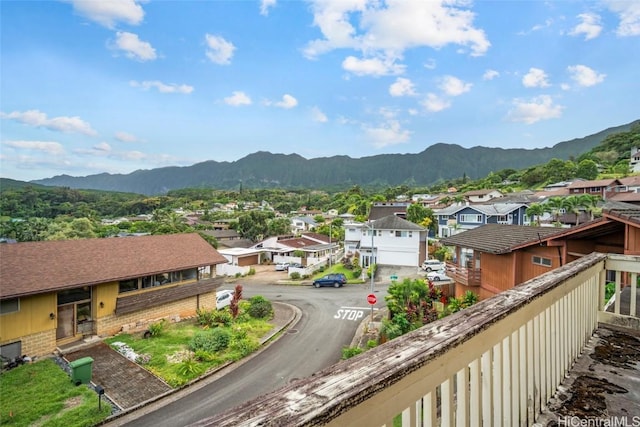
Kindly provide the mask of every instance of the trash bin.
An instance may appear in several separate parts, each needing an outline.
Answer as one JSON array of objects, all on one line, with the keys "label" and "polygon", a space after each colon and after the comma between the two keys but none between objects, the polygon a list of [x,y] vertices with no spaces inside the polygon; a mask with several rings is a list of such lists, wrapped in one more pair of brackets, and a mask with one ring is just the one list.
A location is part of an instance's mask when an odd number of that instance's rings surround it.
[{"label": "trash bin", "polygon": [[90,357],[84,357],[71,362],[69,364],[71,371],[71,378],[72,382],[76,385],[84,384],[88,384],[91,380],[92,374],[92,367],[93,359]]}]

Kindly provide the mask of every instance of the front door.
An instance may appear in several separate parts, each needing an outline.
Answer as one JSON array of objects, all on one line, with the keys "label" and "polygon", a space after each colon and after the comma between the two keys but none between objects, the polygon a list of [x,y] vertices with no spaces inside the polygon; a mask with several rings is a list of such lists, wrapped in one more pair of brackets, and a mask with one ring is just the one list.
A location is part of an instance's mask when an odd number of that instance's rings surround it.
[{"label": "front door", "polygon": [[70,337],[74,336],[75,332],[75,307],[72,303],[71,305],[59,306],[58,307],[56,339],[60,340],[61,339]]}]

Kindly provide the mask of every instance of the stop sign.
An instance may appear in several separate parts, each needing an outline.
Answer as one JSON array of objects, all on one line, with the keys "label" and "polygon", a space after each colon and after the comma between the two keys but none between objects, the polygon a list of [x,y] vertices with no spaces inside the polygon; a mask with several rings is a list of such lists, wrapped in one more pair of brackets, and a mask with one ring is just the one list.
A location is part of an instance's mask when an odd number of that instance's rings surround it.
[{"label": "stop sign", "polygon": [[375,305],[377,301],[377,299],[375,295],[374,294],[370,294],[367,296],[367,300],[370,305]]}]

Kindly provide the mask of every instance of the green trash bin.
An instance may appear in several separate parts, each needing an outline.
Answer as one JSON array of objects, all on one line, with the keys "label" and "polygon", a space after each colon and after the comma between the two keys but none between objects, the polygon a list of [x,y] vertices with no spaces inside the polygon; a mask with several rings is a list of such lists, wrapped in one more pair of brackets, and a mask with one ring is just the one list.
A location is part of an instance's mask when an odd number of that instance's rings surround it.
[{"label": "green trash bin", "polygon": [[92,369],[93,359],[90,357],[84,357],[71,362],[69,364],[71,371],[71,378],[72,382],[76,385],[84,384],[88,384],[91,380],[92,376]]}]

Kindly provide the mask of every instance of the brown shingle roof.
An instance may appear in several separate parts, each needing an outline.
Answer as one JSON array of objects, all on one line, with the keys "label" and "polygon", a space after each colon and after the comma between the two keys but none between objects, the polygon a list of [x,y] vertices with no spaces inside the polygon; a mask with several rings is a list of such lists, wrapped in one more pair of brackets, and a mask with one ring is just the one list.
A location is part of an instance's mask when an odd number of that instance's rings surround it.
[{"label": "brown shingle roof", "polygon": [[620,182],[616,179],[604,179],[600,180],[578,181],[573,182],[566,188],[572,189],[579,188],[602,187],[607,187],[614,184],[618,184]]},{"label": "brown shingle roof", "polygon": [[0,245],[0,299],[9,298],[96,284],[170,271],[174,271],[202,266],[226,263],[226,259],[196,233],[114,238],[30,242]]},{"label": "brown shingle roof", "polygon": [[515,247],[521,247],[525,244],[531,242],[531,244],[537,243],[541,239],[560,233],[565,230],[560,228],[497,224],[488,224],[456,234],[440,240],[441,243],[448,246],[459,246],[468,248],[483,252],[497,254],[509,253]]}]

